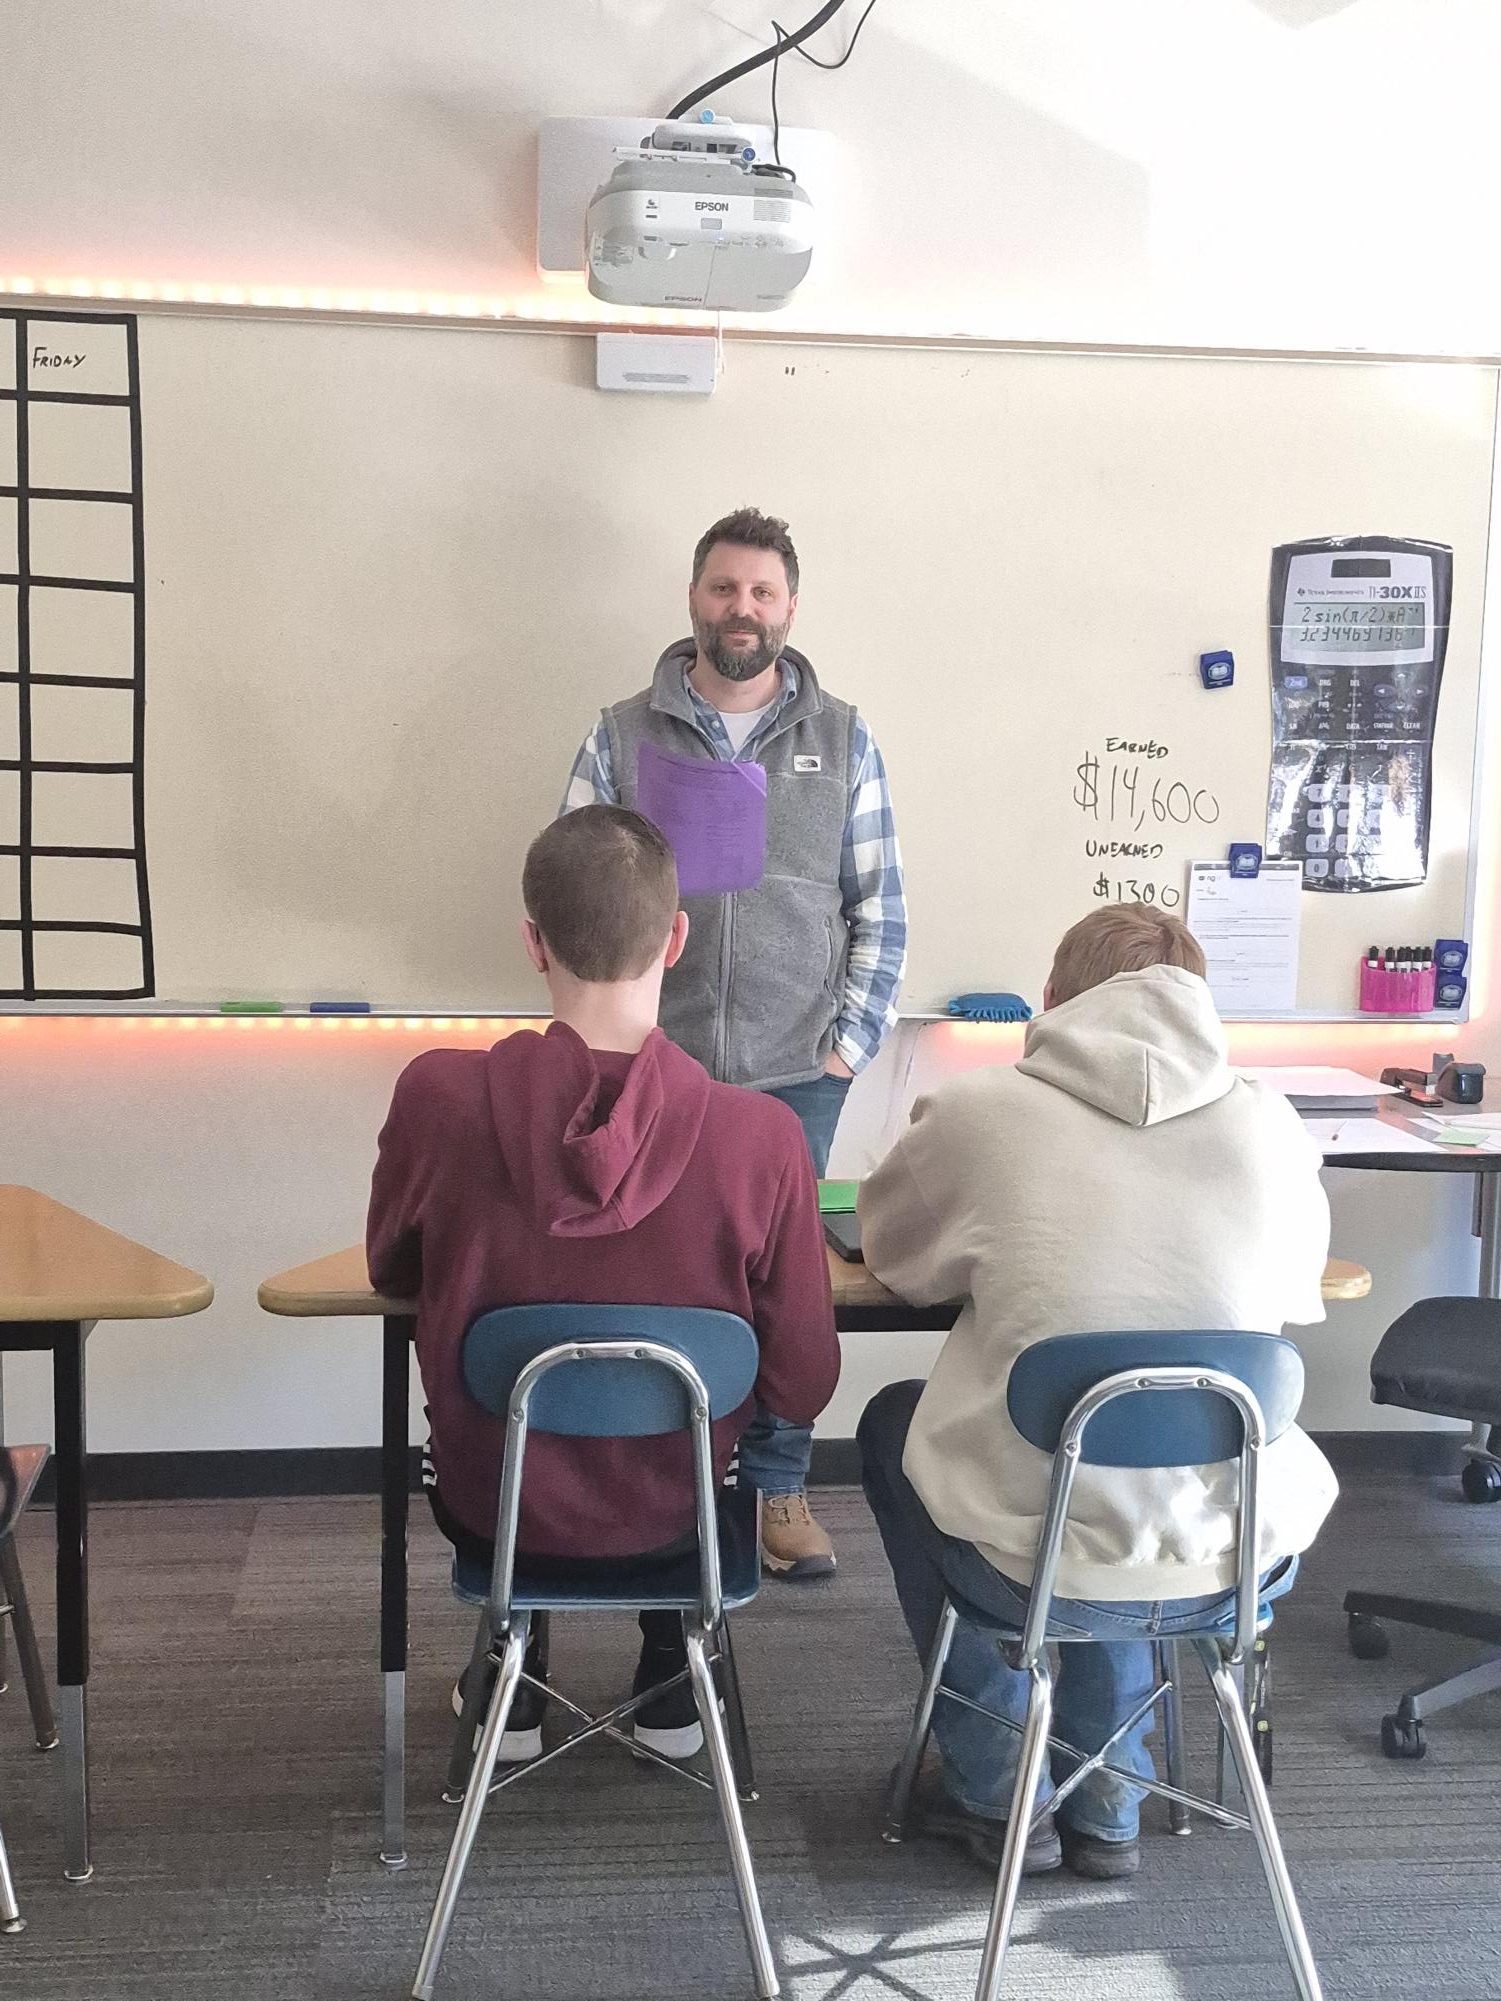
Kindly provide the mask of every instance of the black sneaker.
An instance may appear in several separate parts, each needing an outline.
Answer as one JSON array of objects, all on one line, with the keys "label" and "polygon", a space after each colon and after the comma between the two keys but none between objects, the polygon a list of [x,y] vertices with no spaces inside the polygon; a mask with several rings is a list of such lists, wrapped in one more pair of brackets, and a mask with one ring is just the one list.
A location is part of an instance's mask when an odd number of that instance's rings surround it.
[{"label": "black sneaker", "polygon": [[[642,1705],[632,1713],[632,1728],[638,1743],[664,1757],[680,1763],[696,1756],[703,1748],[703,1733],[690,1680],[685,1677],[680,1683]],[[686,1652],[676,1649],[660,1649],[643,1644],[633,1680],[633,1696],[687,1668]]]},{"label": "black sneaker", "polygon": [[[917,1830],[958,1846],[993,1877],[999,1870],[1008,1824],[1006,1818],[990,1818],[971,1813],[937,1786],[913,1808],[913,1819]],[[1058,1830],[1050,1814],[1031,1830],[1024,1855],[1023,1875],[1030,1876],[1057,1871],[1063,1864],[1063,1849]]]},{"label": "black sneaker", "polygon": [[1076,1831],[1064,1823],[1060,1829],[1063,1860],[1072,1873],[1089,1880],[1110,1881],[1135,1875],[1140,1868],[1140,1848],[1138,1839],[1106,1840]]},{"label": "black sneaker", "polygon": [[[546,1694],[523,1680],[516,1691],[500,1744],[498,1761],[503,1764],[521,1764],[540,1758],[543,1749],[542,1724],[546,1706]],[[452,1706],[457,1716],[462,1716],[470,1669],[466,1669],[452,1691]],[[487,1706],[495,1686],[499,1671],[486,1665],[485,1702]],[[483,1721],[474,1733],[474,1750],[478,1751]]]}]

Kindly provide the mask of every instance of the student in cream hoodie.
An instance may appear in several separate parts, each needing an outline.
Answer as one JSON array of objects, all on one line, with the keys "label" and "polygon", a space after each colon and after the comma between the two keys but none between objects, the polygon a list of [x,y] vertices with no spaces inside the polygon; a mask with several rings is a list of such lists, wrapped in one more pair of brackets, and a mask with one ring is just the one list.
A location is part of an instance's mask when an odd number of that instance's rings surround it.
[{"label": "student in cream hoodie", "polygon": [[[1330,1220],[1315,1146],[1286,1100],[1233,1074],[1198,944],[1178,920],[1139,903],[1097,911],[1066,933],[1019,1062],[956,1077],[916,1104],[909,1128],[860,1192],[865,1261],[880,1279],[911,1303],[964,1302],[928,1381],[890,1384],[867,1406],[859,1430],[866,1487],[919,1655],[931,1651],[946,1583],[988,1611],[1020,1619],[1048,1490],[1050,1460],[1013,1429],[1006,1404],[1009,1369],[1028,1345],[1057,1334],[1144,1329],[1277,1330],[1320,1321]],[[1152,1688],[1151,1636],[1168,1635],[1233,1597],[1235,1463],[1172,1470],[1080,1468],[1054,1598],[1055,1624],[1110,1638],[1111,1645],[1062,1649],[1053,1732],[1088,1751],[1099,1749]],[[943,1788],[926,1821],[992,1866],[998,1861],[1020,1739],[942,1698],[934,1712]],[[1334,1474],[1313,1443],[1294,1426],[1264,1452],[1261,1479],[1264,1597],[1283,1592],[1336,1496]],[[1111,1878],[1136,1870],[1139,1789],[1097,1773],[1070,1795],[1028,1843],[1029,1872],[1070,1864],[1080,1874]],[[944,1674],[947,1686],[1019,1722],[1025,1710],[1026,1678],[1005,1665],[993,1640],[961,1624]],[[1149,1776],[1148,1719],[1114,1747],[1113,1763]]]}]

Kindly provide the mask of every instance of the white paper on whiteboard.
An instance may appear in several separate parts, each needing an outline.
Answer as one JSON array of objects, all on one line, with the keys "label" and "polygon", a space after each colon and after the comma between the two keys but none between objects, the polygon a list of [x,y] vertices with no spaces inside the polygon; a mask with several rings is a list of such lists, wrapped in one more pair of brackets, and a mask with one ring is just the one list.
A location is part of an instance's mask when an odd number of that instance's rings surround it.
[{"label": "white paper on whiteboard", "polygon": [[1191,863],[1187,922],[1206,954],[1208,983],[1221,1014],[1228,1016],[1291,1012],[1296,1008],[1301,901],[1301,866],[1295,862],[1264,862],[1257,877],[1232,877],[1228,862]]}]

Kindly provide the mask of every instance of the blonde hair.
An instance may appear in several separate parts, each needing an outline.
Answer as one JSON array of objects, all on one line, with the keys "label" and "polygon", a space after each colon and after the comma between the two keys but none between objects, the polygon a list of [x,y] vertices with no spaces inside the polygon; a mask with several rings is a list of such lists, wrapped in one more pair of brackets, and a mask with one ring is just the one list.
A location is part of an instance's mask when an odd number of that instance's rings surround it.
[{"label": "blonde hair", "polygon": [[1093,912],[1068,930],[1057,947],[1049,982],[1053,1004],[1061,1004],[1123,972],[1141,970],[1159,964],[1179,967],[1202,977],[1207,967],[1203,950],[1186,925],[1158,908],[1138,902],[1111,905]]}]

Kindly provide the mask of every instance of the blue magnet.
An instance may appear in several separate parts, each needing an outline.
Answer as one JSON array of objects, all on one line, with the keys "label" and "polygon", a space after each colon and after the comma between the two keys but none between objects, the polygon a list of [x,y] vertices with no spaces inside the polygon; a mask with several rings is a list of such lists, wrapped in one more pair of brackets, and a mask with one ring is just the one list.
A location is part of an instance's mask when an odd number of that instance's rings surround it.
[{"label": "blue magnet", "polygon": [[1215,689],[1232,686],[1234,677],[1234,654],[1226,649],[1200,654],[1199,659],[1199,670],[1203,686],[1207,689]]},{"label": "blue magnet", "polygon": [[1252,843],[1232,843],[1229,847],[1229,870],[1232,877],[1243,878],[1254,878],[1258,876],[1263,857],[1262,845]]}]

